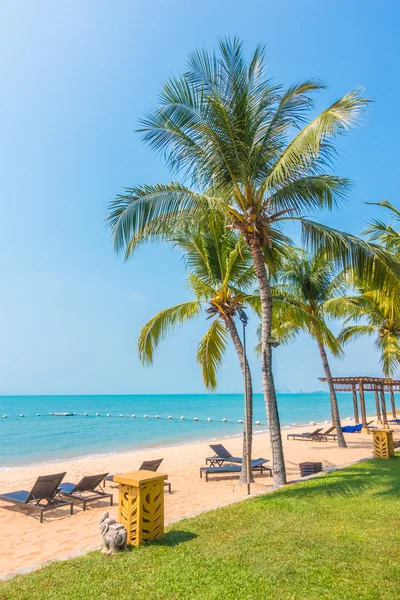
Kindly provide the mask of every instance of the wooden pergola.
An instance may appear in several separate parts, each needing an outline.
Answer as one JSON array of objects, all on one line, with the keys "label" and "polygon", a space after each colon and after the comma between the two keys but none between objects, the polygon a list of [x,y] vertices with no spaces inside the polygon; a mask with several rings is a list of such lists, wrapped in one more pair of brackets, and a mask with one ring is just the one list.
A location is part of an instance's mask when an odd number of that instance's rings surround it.
[{"label": "wooden pergola", "polygon": [[[385,392],[389,392],[391,402],[392,418],[397,419],[394,392],[400,392],[400,380],[372,377],[358,376],[360,377],[333,377],[335,391],[340,392],[352,392],[353,396],[354,416],[356,425],[360,423],[359,416],[357,392],[359,394],[360,402],[362,430],[367,432],[367,421],[364,392],[368,391],[373,391],[375,395],[377,423],[382,424],[384,428],[389,428],[387,416]],[[320,378],[320,381],[327,382],[327,378]]]}]

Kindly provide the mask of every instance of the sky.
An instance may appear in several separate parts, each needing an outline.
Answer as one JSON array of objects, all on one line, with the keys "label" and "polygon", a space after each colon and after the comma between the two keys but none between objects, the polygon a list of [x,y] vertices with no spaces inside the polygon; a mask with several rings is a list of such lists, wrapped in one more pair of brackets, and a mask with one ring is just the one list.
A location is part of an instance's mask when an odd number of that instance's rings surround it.
[{"label": "sky", "polygon": [[[321,110],[346,92],[361,85],[373,101],[359,127],[340,140],[336,173],[350,178],[354,184],[347,204],[335,213],[319,216],[329,225],[357,234],[379,209],[364,204],[386,199],[399,206],[398,108],[400,39],[398,35],[400,8],[396,1],[340,0],[330,3],[313,0],[251,0],[202,0],[201,4],[185,0],[51,1],[3,0],[0,5],[0,287],[0,394],[202,393],[204,388],[196,358],[196,347],[207,326],[202,318],[173,333],[158,349],[153,368],[141,367],[136,348],[140,327],[159,310],[189,299],[182,260],[173,250],[161,245],[144,247],[128,263],[115,255],[105,223],[108,202],[125,187],[171,179],[161,158],[144,145],[136,131],[140,118],[156,104],[161,85],[170,76],[182,73],[189,52],[200,47],[214,48],[221,37],[237,35],[244,43],[248,55],[259,42],[266,44],[270,76],[285,86],[310,77],[321,77],[330,85],[317,99]],[[294,391],[324,389],[317,379],[323,374],[315,342],[302,335],[293,345],[274,350],[276,385]],[[369,339],[349,345],[344,361],[331,360],[334,375],[380,375],[379,360]],[[219,393],[240,392],[242,383],[236,355],[230,348],[219,375]],[[250,349],[255,391],[261,391],[259,364]],[[256,318],[249,320],[249,346],[255,342]]]}]

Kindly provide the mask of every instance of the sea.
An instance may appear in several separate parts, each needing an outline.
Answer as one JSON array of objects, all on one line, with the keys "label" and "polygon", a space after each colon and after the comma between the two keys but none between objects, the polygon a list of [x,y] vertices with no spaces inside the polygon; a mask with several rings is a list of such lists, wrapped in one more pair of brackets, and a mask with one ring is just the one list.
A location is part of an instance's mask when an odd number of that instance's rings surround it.
[{"label": "sea", "polygon": [[[238,421],[243,419],[243,394],[184,394],[180,395],[106,395],[0,396],[0,470],[21,466],[123,452],[241,435],[244,426]],[[278,394],[278,403],[282,427],[330,420],[329,394],[320,392],[304,394]],[[264,402],[262,394],[254,394],[254,422],[259,421],[254,427],[255,431],[267,430]],[[341,418],[353,417],[353,403],[351,394],[344,393],[338,395]],[[374,414],[374,399],[372,394],[366,394],[367,414]],[[55,416],[50,413],[72,413],[72,416]]]}]

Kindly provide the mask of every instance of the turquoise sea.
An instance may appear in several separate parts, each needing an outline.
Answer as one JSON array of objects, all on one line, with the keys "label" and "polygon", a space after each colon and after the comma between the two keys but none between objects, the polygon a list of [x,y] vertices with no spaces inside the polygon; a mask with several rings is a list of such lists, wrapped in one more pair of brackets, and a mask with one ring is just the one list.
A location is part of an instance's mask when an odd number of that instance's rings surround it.
[{"label": "turquoise sea", "polygon": [[[196,395],[172,395],[8,396],[0,397],[0,469],[85,456],[135,450],[146,447],[178,444],[241,434],[243,426],[236,421],[243,418],[243,395],[202,394]],[[307,394],[278,394],[279,407],[282,426],[323,421],[330,418],[329,395],[322,393]],[[256,394],[254,400],[254,421],[260,421],[261,425],[254,427],[260,430],[267,428],[263,398],[261,394]],[[339,400],[342,419],[353,415],[351,394],[339,394]],[[372,395],[367,395],[367,407],[369,414],[374,414],[374,401]],[[68,417],[50,416],[50,412],[69,412],[78,414]]]}]

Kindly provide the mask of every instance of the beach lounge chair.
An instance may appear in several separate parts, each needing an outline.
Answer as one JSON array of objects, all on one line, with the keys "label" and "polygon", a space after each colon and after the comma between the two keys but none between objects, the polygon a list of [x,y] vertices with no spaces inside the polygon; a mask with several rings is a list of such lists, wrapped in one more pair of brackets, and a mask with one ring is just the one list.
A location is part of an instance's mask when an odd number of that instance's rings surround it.
[{"label": "beach lounge chair", "polygon": [[[157,460],[143,461],[143,462],[141,466],[140,465],[139,470],[146,470],[154,472],[156,472],[161,464],[163,460],[164,459],[155,459]],[[164,487],[167,488],[169,493],[171,494],[172,492],[171,487],[171,483],[167,481],[164,481]],[[104,479],[104,484],[106,484],[106,481],[111,481],[112,483],[114,475],[109,475]]]},{"label": "beach lounge chair", "polygon": [[21,490],[9,493],[1,494],[0,499],[18,505],[25,505],[40,511],[40,523],[43,523],[43,516],[44,512],[58,508],[69,506],[71,516],[73,513],[73,502],[64,500],[58,495],[60,485],[66,473],[39,476],[32,488],[30,492],[25,490]]},{"label": "beach lounge chair", "polygon": [[323,441],[327,441],[327,437],[322,437],[321,432],[324,428],[319,428],[312,432],[300,433],[295,433],[289,434],[287,435],[287,439],[302,440]]},{"label": "beach lounge chair", "polygon": [[[241,469],[241,465],[228,464],[224,464],[221,466],[210,466],[200,467],[200,479],[205,473],[206,482],[208,482],[209,475],[213,474],[215,475],[240,473]],[[269,475],[272,476],[272,470],[264,464],[270,461],[261,457],[260,459],[252,460],[252,471],[259,471],[261,474],[265,471],[269,471]]]},{"label": "beach lounge chair", "polygon": [[86,509],[86,505],[90,502],[106,498],[110,498],[110,506],[113,506],[113,494],[104,492],[101,487],[101,484],[109,473],[105,473],[105,474],[86,476],[81,479],[78,484],[68,483],[70,482],[62,483],[59,487],[60,493],[64,496],[82,502],[84,512]]},{"label": "beach lounge chair", "polygon": [[337,434],[332,432],[337,428],[334,426],[333,426],[329,428],[324,432],[322,432],[316,435],[323,437],[330,438],[331,438],[334,440],[338,439],[337,438]]},{"label": "beach lounge chair", "polygon": [[211,467],[216,466],[222,466],[224,462],[229,462],[241,464],[243,459],[240,457],[235,457],[221,444],[215,444],[210,446],[214,453],[214,456],[206,458],[206,465],[209,465]]}]

